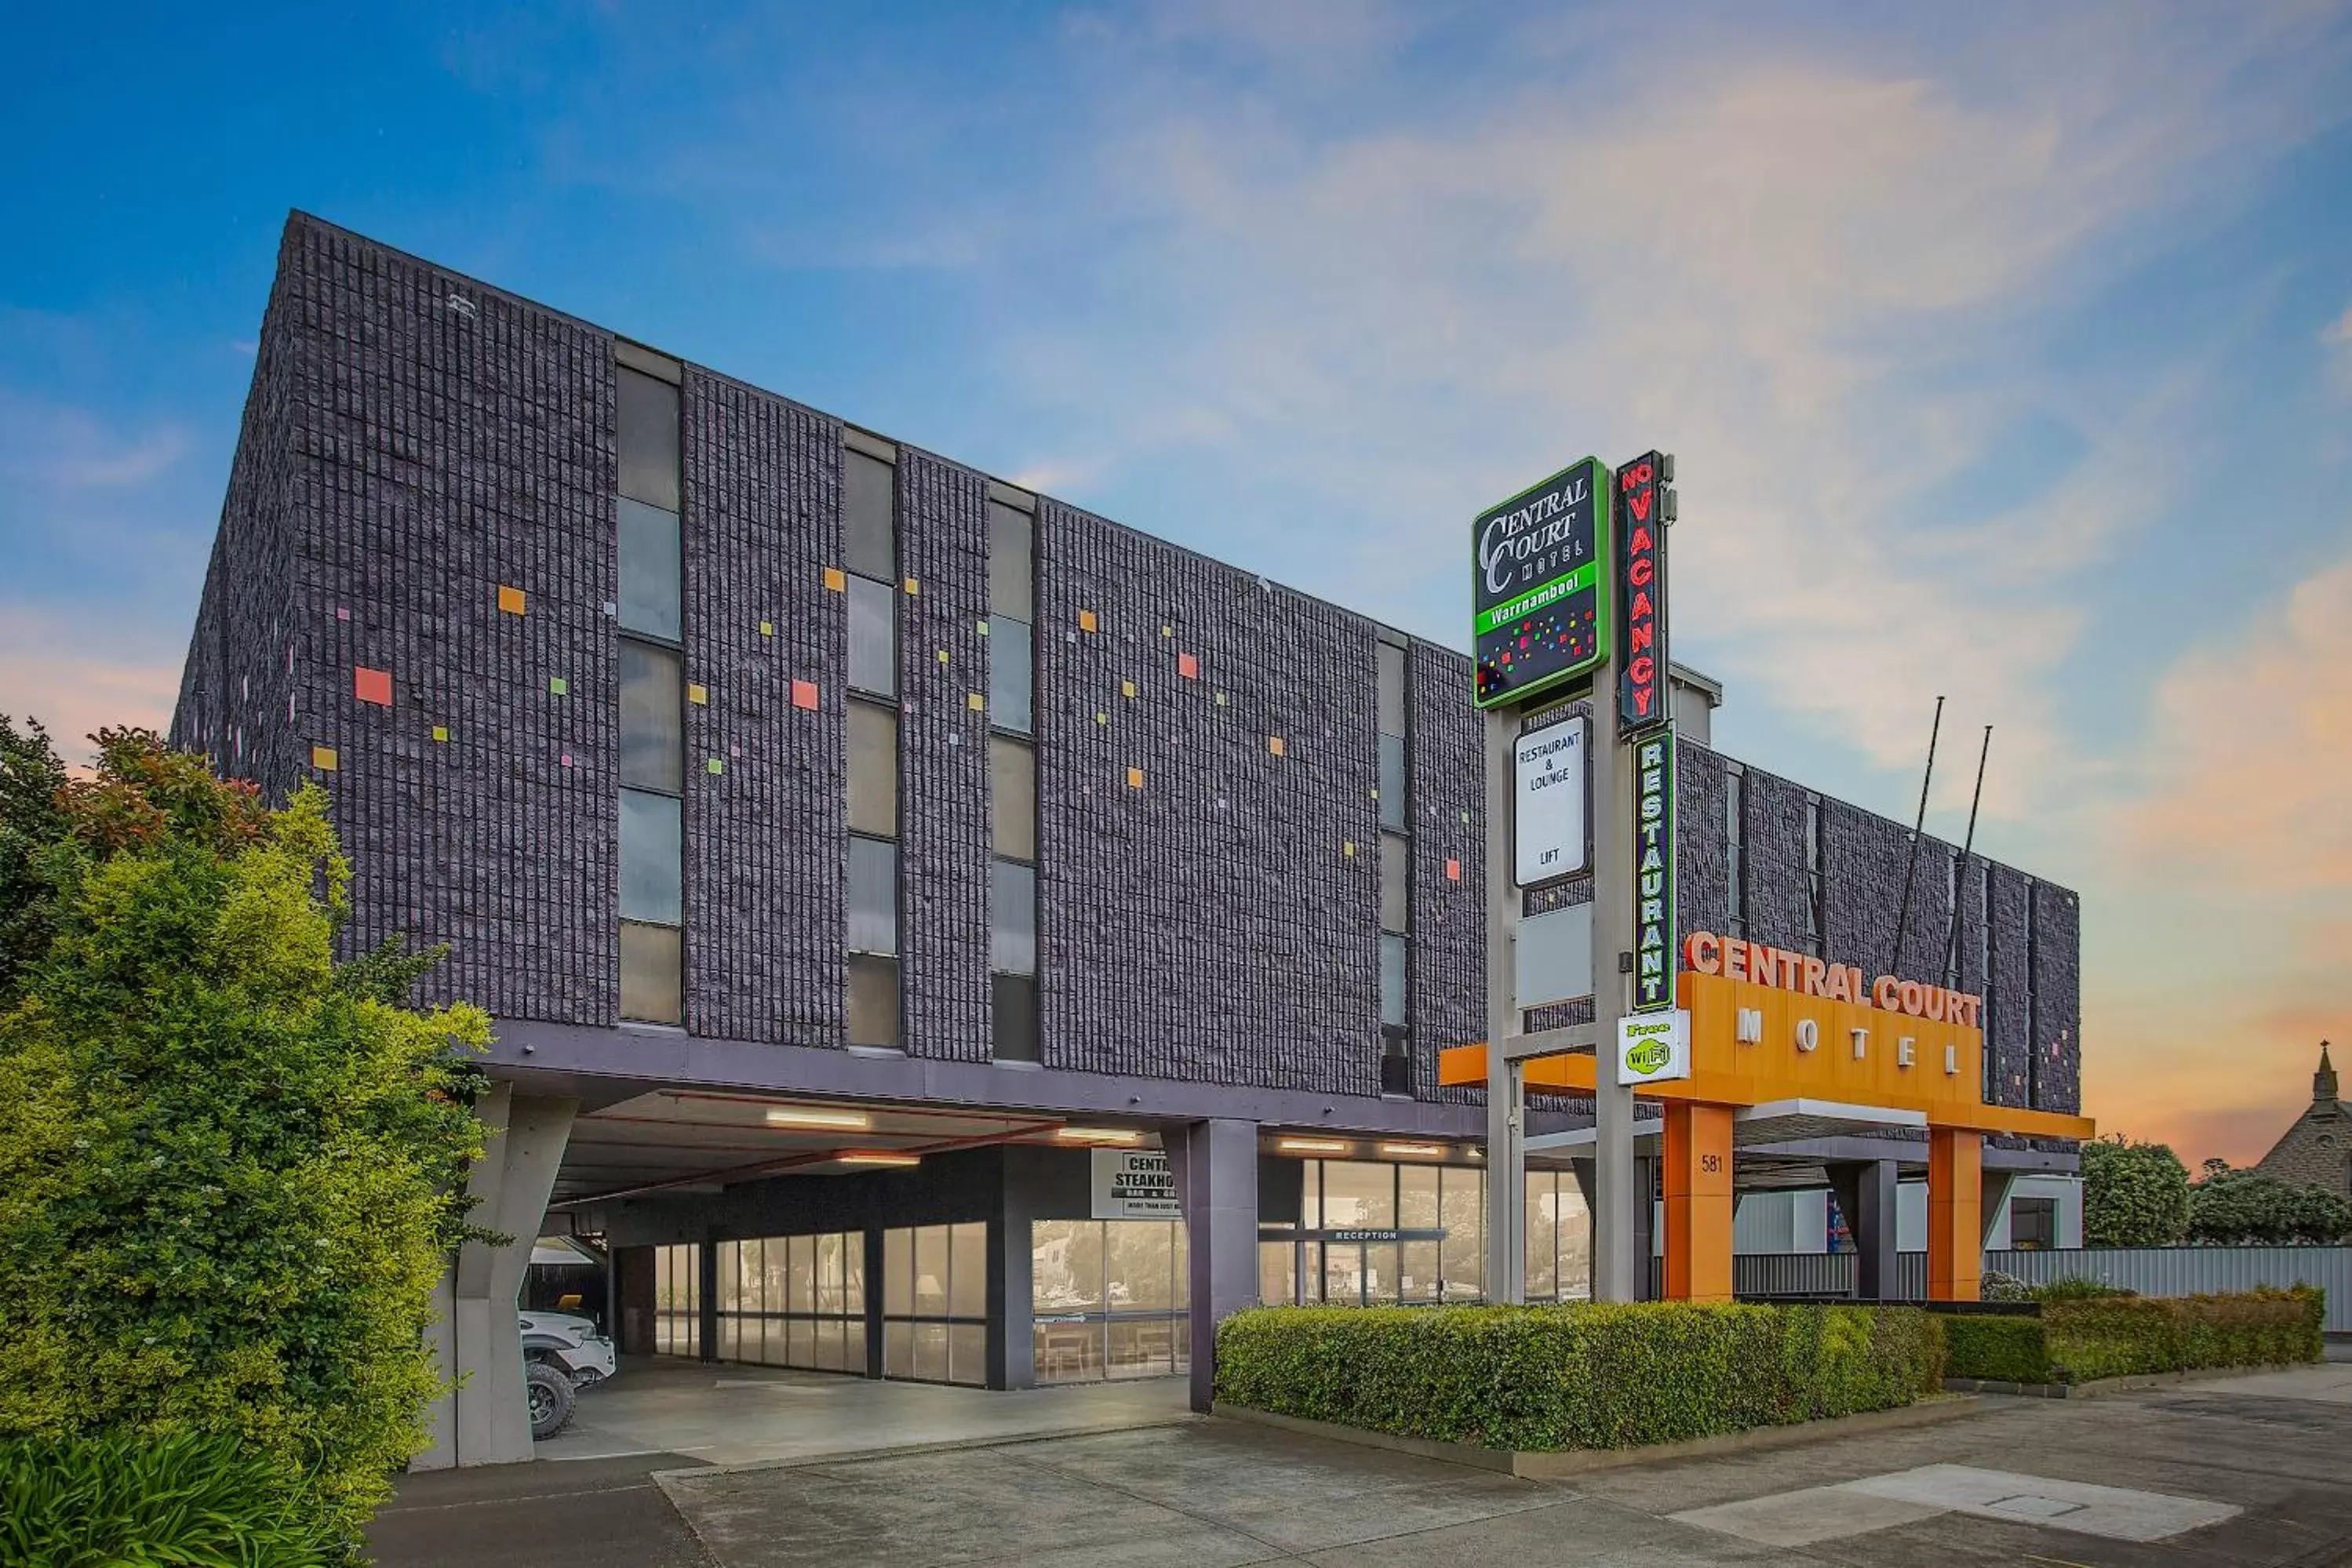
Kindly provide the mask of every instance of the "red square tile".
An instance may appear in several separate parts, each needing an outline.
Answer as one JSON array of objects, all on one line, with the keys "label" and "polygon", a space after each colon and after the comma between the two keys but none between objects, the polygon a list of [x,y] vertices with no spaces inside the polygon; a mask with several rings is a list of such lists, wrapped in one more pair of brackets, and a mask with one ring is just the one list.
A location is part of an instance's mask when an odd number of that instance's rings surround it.
[{"label": "red square tile", "polygon": [[387,707],[393,704],[392,680],[388,672],[362,666],[355,667],[354,693],[358,700]]},{"label": "red square tile", "polygon": [[793,702],[797,708],[814,710],[818,706],[818,689],[815,683],[803,680],[794,680],[792,684]]},{"label": "red square tile", "polygon": [[1200,672],[1197,656],[1190,653],[1180,653],[1178,658],[1179,674],[1181,677],[1189,679],[1198,679]]},{"label": "red square tile", "polygon": [[1449,859],[1445,865],[1445,873],[1448,880],[1458,882],[1461,878],[1461,866],[1458,859]]}]

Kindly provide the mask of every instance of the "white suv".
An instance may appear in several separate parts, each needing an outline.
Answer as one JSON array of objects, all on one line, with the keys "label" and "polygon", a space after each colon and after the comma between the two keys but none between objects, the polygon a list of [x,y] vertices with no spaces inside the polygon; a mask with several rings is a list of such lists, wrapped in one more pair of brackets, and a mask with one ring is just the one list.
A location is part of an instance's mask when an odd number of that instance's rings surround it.
[{"label": "white suv", "polygon": [[612,1339],[596,1332],[596,1324],[590,1318],[561,1312],[522,1312],[519,1315],[525,1362],[544,1361],[557,1365],[580,1388],[592,1386],[612,1376],[616,1370],[616,1353]]}]

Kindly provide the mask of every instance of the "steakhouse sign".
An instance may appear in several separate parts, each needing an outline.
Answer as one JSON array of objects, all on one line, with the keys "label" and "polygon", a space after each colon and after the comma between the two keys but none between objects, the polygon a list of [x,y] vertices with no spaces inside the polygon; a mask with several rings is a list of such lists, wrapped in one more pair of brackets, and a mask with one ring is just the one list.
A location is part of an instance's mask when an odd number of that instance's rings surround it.
[{"label": "steakhouse sign", "polygon": [[1590,456],[1479,515],[1474,526],[1474,641],[1476,706],[1485,708],[1520,702],[1583,674],[1602,661],[1609,647],[1611,595],[1601,577],[1609,558],[1610,470]]}]

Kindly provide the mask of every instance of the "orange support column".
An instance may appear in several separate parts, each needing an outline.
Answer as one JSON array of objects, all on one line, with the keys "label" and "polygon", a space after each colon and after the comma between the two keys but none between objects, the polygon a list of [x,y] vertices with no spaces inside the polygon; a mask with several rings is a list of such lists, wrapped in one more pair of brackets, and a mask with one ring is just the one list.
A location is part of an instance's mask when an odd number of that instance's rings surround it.
[{"label": "orange support column", "polygon": [[1981,1225],[1981,1133],[1937,1127],[1931,1130],[1928,1189],[1927,1294],[1930,1301],[1972,1301],[1979,1299],[1983,1239]]},{"label": "orange support column", "polygon": [[1664,1189],[1665,1222],[1663,1294],[1668,1299],[1724,1302],[1733,1297],[1733,1245],[1732,1107],[1670,1100],[1664,1106]]}]

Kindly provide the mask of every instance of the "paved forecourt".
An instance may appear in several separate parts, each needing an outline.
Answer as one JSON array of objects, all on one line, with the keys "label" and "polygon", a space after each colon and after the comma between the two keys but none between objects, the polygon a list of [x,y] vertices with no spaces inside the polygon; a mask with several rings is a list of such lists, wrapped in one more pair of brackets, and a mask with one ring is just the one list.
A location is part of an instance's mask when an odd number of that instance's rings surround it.
[{"label": "paved forecourt", "polygon": [[2337,1364],[2064,1401],[1984,1398],[1976,1416],[1931,1427],[1832,1438],[1797,1448],[1631,1467],[1551,1485],[1235,1422],[1213,1420],[941,1451],[658,1473],[656,1478],[720,1568],[997,1563],[1211,1567],[1261,1563],[1467,1564],[1719,1564],[1780,1563],[1893,1565],[1967,1563],[2317,1565],[2352,1559],[2352,1517],[2342,1505],[2343,1455],[2352,1452],[2352,1367]]}]

